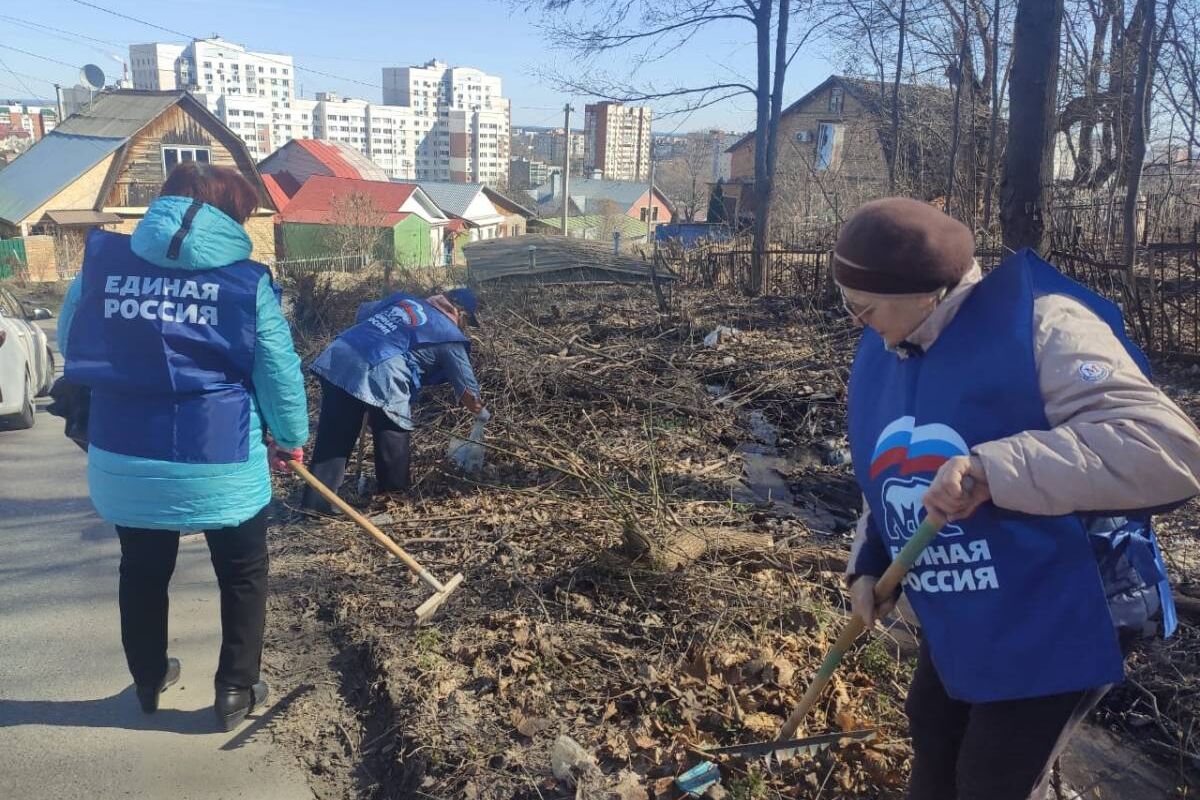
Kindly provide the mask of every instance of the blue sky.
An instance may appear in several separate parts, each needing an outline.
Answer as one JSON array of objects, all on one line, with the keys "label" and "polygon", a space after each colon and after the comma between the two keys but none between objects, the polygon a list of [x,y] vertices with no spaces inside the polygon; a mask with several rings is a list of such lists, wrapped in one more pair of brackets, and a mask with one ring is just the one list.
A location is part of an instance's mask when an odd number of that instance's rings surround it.
[{"label": "blue sky", "polygon": [[[88,0],[102,7],[193,36],[219,35],[254,49],[293,54],[298,67],[339,76],[335,79],[299,70],[297,80],[307,97],[322,89],[379,101],[380,67],[422,63],[435,57],[452,64],[477,67],[504,78],[504,93],[512,100],[515,125],[561,125],[563,104],[569,99],[577,109],[572,125],[582,127],[582,105],[590,98],[563,94],[546,76],[546,72],[577,66],[571,58],[550,48],[528,12],[513,9],[503,0],[338,0],[172,0],[168,3],[127,0]],[[97,63],[110,75],[120,74],[121,66],[112,56],[127,57],[128,43],[183,40],[179,37],[66,0],[41,0],[0,6],[0,97],[53,96],[52,82],[75,84],[78,70],[67,65]],[[743,23],[723,23],[639,73],[639,79],[659,87],[734,79],[747,80],[754,70],[750,27]],[[716,127],[740,132],[753,127],[753,100],[747,95],[686,116],[664,116],[654,121],[656,133]],[[784,101],[791,101],[821,81],[832,69],[821,52],[811,49],[792,65]],[[624,75],[628,56],[614,57],[588,67]],[[651,103],[657,115],[670,109],[666,104]],[[27,23],[53,27],[58,31],[40,29]]]}]

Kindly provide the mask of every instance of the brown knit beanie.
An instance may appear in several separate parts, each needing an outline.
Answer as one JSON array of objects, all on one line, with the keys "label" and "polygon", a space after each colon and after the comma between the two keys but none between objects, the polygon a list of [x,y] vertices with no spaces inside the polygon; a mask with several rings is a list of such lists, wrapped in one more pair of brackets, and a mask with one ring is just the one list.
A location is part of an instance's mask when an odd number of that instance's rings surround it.
[{"label": "brown knit beanie", "polygon": [[833,259],[834,278],[842,287],[876,294],[910,294],[931,292],[955,286],[973,265],[975,241],[970,229],[931,205],[912,199],[896,197],[873,201],[860,206],[845,223],[836,244]]}]

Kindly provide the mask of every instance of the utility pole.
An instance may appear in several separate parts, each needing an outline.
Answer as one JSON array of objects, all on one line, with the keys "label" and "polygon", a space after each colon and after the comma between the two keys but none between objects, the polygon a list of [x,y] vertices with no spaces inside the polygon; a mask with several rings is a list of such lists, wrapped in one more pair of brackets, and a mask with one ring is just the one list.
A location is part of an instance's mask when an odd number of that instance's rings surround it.
[{"label": "utility pole", "polygon": [[649,153],[649,190],[646,220],[647,228],[646,240],[647,244],[651,243],[653,236],[653,215],[655,198],[654,193],[655,162],[653,152],[653,140],[651,136],[651,143]]},{"label": "utility pole", "polygon": [[570,116],[572,109],[568,102],[564,107],[564,147],[562,180],[563,192],[561,218],[562,236],[569,236],[568,221],[568,214],[570,199],[569,191],[571,143],[570,134]]}]

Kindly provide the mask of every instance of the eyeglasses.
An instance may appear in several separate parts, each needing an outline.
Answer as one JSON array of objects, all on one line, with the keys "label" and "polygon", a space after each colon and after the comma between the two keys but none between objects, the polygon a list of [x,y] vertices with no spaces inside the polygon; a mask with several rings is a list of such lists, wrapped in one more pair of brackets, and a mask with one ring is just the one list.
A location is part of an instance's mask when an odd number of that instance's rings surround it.
[{"label": "eyeglasses", "polygon": [[873,303],[869,304],[856,303],[849,298],[843,288],[839,287],[839,291],[843,308],[852,318],[861,323],[865,324],[863,318],[874,309],[876,304]]}]

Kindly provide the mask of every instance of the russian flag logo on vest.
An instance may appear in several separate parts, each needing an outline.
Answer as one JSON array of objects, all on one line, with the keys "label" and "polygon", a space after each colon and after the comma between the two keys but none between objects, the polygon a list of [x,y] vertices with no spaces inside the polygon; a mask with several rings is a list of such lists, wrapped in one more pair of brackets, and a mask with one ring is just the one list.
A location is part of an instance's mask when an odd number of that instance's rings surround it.
[{"label": "russian flag logo on vest", "polygon": [[[870,477],[873,482],[887,474],[879,488],[883,518],[880,526],[891,540],[905,541],[915,533],[926,512],[923,506],[923,497],[930,485],[932,476],[949,458],[968,454],[969,450],[961,436],[948,426],[937,423],[916,426],[914,417],[906,416],[898,419],[886,426],[878,438],[870,466]],[[947,525],[939,535],[946,538],[962,536],[962,529],[955,525]]]},{"label": "russian flag logo on vest", "polygon": [[950,458],[969,454],[969,449],[962,437],[947,425],[937,423],[915,426],[915,417],[905,416],[894,421],[884,428],[877,440],[870,466],[870,478],[875,479],[893,467],[899,466],[898,474],[904,476],[935,472]]},{"label": "russian flag logo on vest", "polygon": [[395,304],[403,316],[403,322],[410,327],[418,327],[424,324],[429,320],[425,311],[418,302],[408,299],[404,299]]}]

